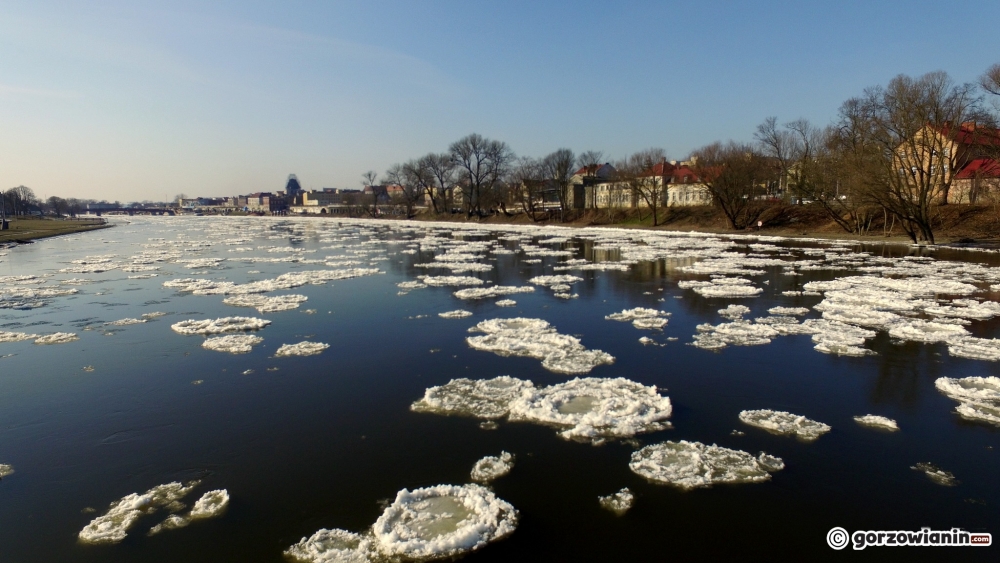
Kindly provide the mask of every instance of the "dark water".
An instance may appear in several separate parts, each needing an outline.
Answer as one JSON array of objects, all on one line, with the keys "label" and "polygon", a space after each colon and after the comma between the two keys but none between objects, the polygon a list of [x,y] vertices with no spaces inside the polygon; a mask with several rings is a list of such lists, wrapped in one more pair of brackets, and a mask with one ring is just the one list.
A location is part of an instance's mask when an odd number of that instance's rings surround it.
[{"label": "dark water", "polygon": [[[637,264],[629,272],[552,272],[560,257],[525,265],[523,255],[497,255],[494,271],[472,275],[501,284],[522,285],[534,274],[575,273],[585,279],[572,287],[580,298],[561,301],[546,289],[511,296],[518,306],[498,309],[491,300],[464,302],[451,296],[455,288],[425,288],[400,296],[395,284],[431,272],[413,267],[435,253],[397,254],[403,245],[387,245],[389,260],[375,264],[387,274],[294,288],[310,298],[297,310],[259,315],[253,310],[222,305],[222,297],[181,294],[160,284],[173,277],[263,279],[288,271],[324,269],[323,265],[244,264],[221,244],[184,257],[228,257],[222,268],[199,272],[168,262],[154,279],[129,280],[126,273],[56,274],[51,279],[94,278],[74,296],[52,298],[47,306],[27,311],[0,309],[0,331],[76,332],[81,340],[49,347],[26,342],[1,344],[0,372],[0,463],[12,464],[17,472],[0,481],[0,561],[282,561],[282,551],[322,527],[364,532],[383,511],[379,503],[403,488],[466,483],[473,462],[506,449],[517,456],[516,468],[491,487],[521,512],[516,533],[467,557],[463,561],[610,561],[997,560],[996,548],[870,548],[862,552],[833,552],[824,539],[829,528],[906,530],[959,528],[1000,534],[1000,429],[963,421],[953,412],[956,403],[934,390],[935,378],[999,375],[996,363],[949,357],[945,345],[894,344],[882,333],[869,346],[879,355],[853,359],[817,353],[808,336],[784,336],[765,346],[730,347],[716,353],[688,346],[696,324],[722,322],[716,311],[730,303],[748,305],[756,317],[775,305],[812,307],[821,297],[782,297],[781,292],[815,279],[833,279],[839,272],[823,271],[793,279],[769,268],[764,295],[753,299],[707,299],[677,286],[677,279],[703,279],[676,270],[691,260]],[[471,350],[464,341],[469,327],[486,318],[539,317],[617,360],[592,370],[591,377],[624,377],[659,388],[674,402],[673,429],[639,436],[641,444],[680,439],[781,456],[787,465],[767,483],[685,491],[647,482],[628,469],[634,446],[615,442],[598,447],[562,440],[548,427],[503,422],[496,431],[481,430],[477,420],[412,413],[408,406],[428,388],[456,377],[484,378],[507,374],[547,386],[568,378],[542,369],[539,361]],[[82,545],[76,534],[114,500],[169,481],[202,479],[196,493],[225,487],[233,500],[224,516],[148,538],[145,534],[165,513],[142,518],[120,545]],[[51,273],[86,255],[137,253],[150,237],[222,240],[201,230],[219,219],[139,221],[107,231],[19,246],[0,258],[0,276]],[[273,321],[251,354],[233,355],[200,348],[202,337],[176,335],[169,326],[182,319],[257,315]],[[812,444],[769,434],[739,423],[741,409],[787,410],[829,424],[834,429]],[[245,246],[288,245],[320,250],[324,223],[263,220],[274,238],[256,238]],[[662,335],[603,319],[606,314],[642,305],[673,313]],[[601,509],[596,499],[626,486],[636,494],[635,507],[621,518]],[[273,358],[277,346],[308,339],[331,344],[317,357]],[[928,460],[956,474],[959,486],[940,487],[909,466]],[[871,413],[896,419],[902,431],[892,434],[859,427],[851,417]],[[114,328],[99,324],[156,310],[171,314],[144,324]],[[996,336],[998,322],[986,320],[970,327],[977,336]],[[467,319],[445,320],[436,314],[462,307],[475,313]],[[638,337],[678,338],[663,347],[643,347]],[[595,254],[586,241],[563,244],[588,259]],[[989,260],[987,255],[948,251],[947,259]],[[421,237],[384,231],[372,239]],[[908,249],[875,248],[873,253],[908,253]],[[345,253],[322,249],[312,258]]]}]

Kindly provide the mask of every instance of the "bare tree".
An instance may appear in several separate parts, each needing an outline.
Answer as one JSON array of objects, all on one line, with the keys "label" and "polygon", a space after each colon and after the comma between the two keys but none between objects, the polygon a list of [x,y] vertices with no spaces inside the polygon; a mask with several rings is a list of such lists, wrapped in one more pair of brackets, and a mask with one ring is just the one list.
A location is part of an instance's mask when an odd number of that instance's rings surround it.
[{"label": "bare tree", "polygon": [[452,210],[454,202],[452,192],[455,182],[456,165],[453,161],[450,153],[432,154],[425,155],[421,160],[422,166],[426,167],[433,179],[435,184],[430,190],[432,200],[436,211],[440,205],[440,211]]},{"label": "bare tree", "polygon": [[6,194],[15,215],[27,215],[30,209],[39,203],[32,189],[25,186],[21,185],[7,190]]},{"label": "bare tree", "polygon": [[466,208],[467,217],[473,214],[481,216],[496,205],[503,207],[506,199],[492,193],[506,173],[514,157],[513,153],[505,143],[489,139],[473,133],[457,141],[450,146],[451,159],[464,177],[463,188],[464,193],[463,204]]},{"label": "bare tree", "polygon": [[571,149],[561,148],[544,157],[540,162],[543,173],[546,178],[552,181],[557,190],[557,196],[560,207],[560,220],[565,220],[571,198],[571,181],[574,171],[576,159]]},{"label": "bare tree", "polygon": [[980,86],[988,92],[994,95],[1000,96],[1000,63],[991,66],[980,79]]},{"label": "bare tree", "polygon": [[745,229],[754,224],[766,209],[766,205],[760,198],[766,191],[767,184],[774,180],[774,173],[766,159],[755,146],[731,141],[725,144],[716,142],[695,151],[696,163],[692,169],[707,187],[713,198],[713,203],[721,209],[729,222],[731,228],[739,230]]},{"label": "bare tree", "polygon": [[365,206],[368,213],[373,217],[377,216],[379,212],[378,207],[379,190],[376,184],[378,177],[376,172],[370,170],[361,175],[363,179],[362,182],[363,186],[371,191],[371,197],[370,206]]},{"label": "bare tree", "polygon": [[937,206],[947,203],[949,190],[956,170],[967,154],[956,140],[978,135],[975,125],[968,125],[983,116],[975,86],[971,84],[955,85],[945,72],[933,72],[917,78],[901,75],[896,77],[885,87],[870,88],[860,97],[849,100],[842,105],[837,126],[842,135],[851,139],[858,145],[851,164],[864,183],[867,197],[881,206],[900,221],[901,226],[914,243],[923,242],[934,243],[934,224]]}]

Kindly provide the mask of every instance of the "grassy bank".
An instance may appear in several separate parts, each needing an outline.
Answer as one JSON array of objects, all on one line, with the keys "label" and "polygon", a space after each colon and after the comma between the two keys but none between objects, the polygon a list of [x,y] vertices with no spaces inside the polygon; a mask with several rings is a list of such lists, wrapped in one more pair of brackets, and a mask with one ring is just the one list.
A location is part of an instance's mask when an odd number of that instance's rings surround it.
[{"label": "grassy bank", "polygon": [[113,226],[96,219],[59,219],[27,217],[19,217],[9,221],[9,229],[0,231],[0,243],[7,242],[25,241],[105,228]]}]

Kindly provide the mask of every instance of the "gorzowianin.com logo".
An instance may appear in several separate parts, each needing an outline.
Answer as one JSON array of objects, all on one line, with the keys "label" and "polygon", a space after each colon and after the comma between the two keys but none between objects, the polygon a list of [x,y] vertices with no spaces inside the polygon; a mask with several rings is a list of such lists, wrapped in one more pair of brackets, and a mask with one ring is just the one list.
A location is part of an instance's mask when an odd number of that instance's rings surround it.
[{"label": "gorzowianin.com logo", "polygon": [[918,546],[943,547],[966,546],[991,546],[993,536],[989,533],[972,533],[956,528],[949,530],[932,530],[926,527],[918,531],[887,531],[881,530],[871,531],[859,530],[849,534],[844,528],[834,527],[827,534],[827,542],[830,547],[836,550],[841,550],[851,543],[853,550],[862,550],[867,547],[882,546]]}]

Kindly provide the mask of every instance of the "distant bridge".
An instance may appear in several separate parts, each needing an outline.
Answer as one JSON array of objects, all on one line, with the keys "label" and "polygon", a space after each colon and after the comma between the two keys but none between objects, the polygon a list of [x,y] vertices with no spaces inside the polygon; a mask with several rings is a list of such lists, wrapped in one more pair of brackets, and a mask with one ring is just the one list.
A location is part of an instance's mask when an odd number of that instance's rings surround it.
[{"label": "distant bridge", "polygon": [[101,216],[104,214],[126,214],[130,216],[139,215],[168,215],[172,216],[176,215],[176,211],[172,208],[166,207],[145,207],[141,208],[125,207],[104,207],[100,209],[88,209],[87,213]]}]

